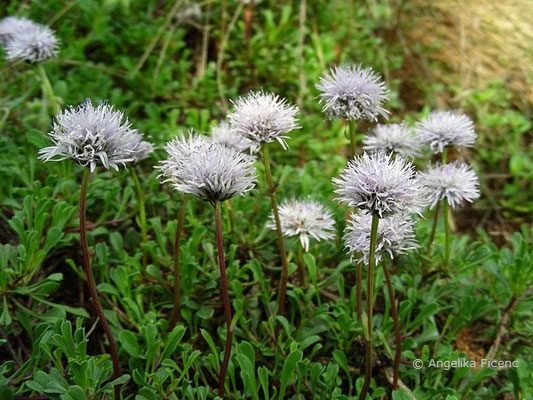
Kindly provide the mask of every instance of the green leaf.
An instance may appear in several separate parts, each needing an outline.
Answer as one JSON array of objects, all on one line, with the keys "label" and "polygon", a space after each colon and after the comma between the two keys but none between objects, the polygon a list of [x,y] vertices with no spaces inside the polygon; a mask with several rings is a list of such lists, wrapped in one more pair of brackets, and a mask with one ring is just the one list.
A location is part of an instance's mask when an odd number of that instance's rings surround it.
[{"label": "green leaf", "polygon": [[297,362],[301,360],[303,353],[299,350],[293,350],[289,355],[285,361],[282,369],[281,376],[281,383],[279,395],[278,399],[281,400],[284,398],[285,391],[288,385],[292,382]]},{"label": "green leaf", "polygon": [[119,331],[119,340],[126,352],[132,356],[138,358],[143,358],[140,347],[137,341],[135,334],[130,331],[126,330]]}]

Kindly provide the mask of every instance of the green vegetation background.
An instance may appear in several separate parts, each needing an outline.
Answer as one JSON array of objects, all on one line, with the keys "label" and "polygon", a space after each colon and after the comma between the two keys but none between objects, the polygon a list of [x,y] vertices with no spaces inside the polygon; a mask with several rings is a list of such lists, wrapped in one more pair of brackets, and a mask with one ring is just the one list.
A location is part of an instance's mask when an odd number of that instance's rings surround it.
[{"label": "green vegetation background", "polygon": [[[210,209],[203,203],[190,202],[186,217],[187,236],[183,242],[183,324],[167,336],[164,330],[173,299],[169,284],[172,244],[180,196],[158,182],[153,166],[164,154],[160,147],[181,130],[192,128],[205,133],[224,116],[232,100],[252,89],[265,89],[285,96],[300,106],[302,129],[291,134],[290,150],[273,152],[280,199],[308,194],[327,203],[336,215],[338,236],[335,241],[314,246],[306,260],[313,283],[307,291],[291,287],[289,319],[278,316],[279,332],[265,312],[273,305],[278,272],[275,238],[264,226],[271,209],[262,180],[254,195],[234,201],[236,231],[226,237],[231,295],[236,316],[236,335],[228,385],[235,398],[348,399],[362,383],[363,346],[361,325],[354,316],[353,265],[342,248],[341,236],[347,210],[332,202],[332,179],[346,163],[346,141],[341,123],[324,120],[313,84],[328,67],[339,62],[358,62],[374,67],[385,76],[391,89],[391,121],[414,120],[445,102],[448,108],[461,107],[474,118],[479,136],[476,146],[464,154],[481,178],[483,199],[454,213],[453,269],[449,275],[424,273],[439,266],[443,235],[438,233],[434,259],[424,267],[416,253],[399,259],[393,283],[400,299],[400,315],[405,336],[402,359],[482,358],[489,353],[502,326],[504,331],[496,359],[520,359],[520,368],[497,371],[493,369],[417,370],[403,364],[401,378],[408,389],[394,394],[394,399],[455,399],[533,398],[531,346],[531,287],[533,272],[530,219],[533,208],[533,158],[530,109],[518,109],[504,81],[489,82],[483,89],[464,92],[461,87],[415,77],[407,67],[409,58],[423,54],[426,49],[400,41],[399,9],[395,1],[261,1],[253,10],[232,0],[199,2],[203,13],[200,18],[182,19],[174,16],[187,2],[109,0],[41,1],[3,1],[0,16],[21,15],[52,25],[61,41],[60,56],[44,65],[62,105],[78,104],[86,98],[105,100],[126,111],[132,123],[160,148],[140,168],[150,224],[150,241],[141,244],[136,219],[137,201],[129,173],[100,171],[89,187],[88,219],[97,225],[88,238],[94,249],[93,266],[114,332],[120,344],[122,370],[130,376],[122,395],[132,399],[212,399],[224,333]],[[54,399],[98,399],[110,392],[111,361],[103,353],[103,334],[84,308],[91,312],[83,284],[76,215],[80,168],[68,162],[44,165],[35,158],[52,121],[35,66],[0,62],[0,269],[0,399],[32,393]],[[390,351],[393,341],[388,296],[379,289],[376,310],[378,338],[373,398],[389,398]],[[430,227],[430,219],[418,222],[417,234],[423,249]],[[446,71],[446,65],[431,63],[423,68]],[[383,274],[379,270],[376,283],[383,286]],[[245,20],[251,15],[251,29],[247,32]],[[286,240],[293,260],[293,242]]]}]

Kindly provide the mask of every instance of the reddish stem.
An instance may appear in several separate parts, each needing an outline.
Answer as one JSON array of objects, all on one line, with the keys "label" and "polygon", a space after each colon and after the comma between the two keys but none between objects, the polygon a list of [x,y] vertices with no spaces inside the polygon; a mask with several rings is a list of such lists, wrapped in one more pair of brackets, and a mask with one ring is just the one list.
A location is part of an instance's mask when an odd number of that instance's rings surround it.
[{"label": "reddish stem", "polygon": [[[86,201],[88,184],[91,173],[89,169],[85,167],[80,191],[79,210],[80,232],[80,239],[82,250],[84,267],[87,280],[87,284],[93,301],[93,305],[109,342],[110,349],[113,366],[113,378],[118,379],[120,375],[120,371],[119,360],[116,345],[109,325],[105,317],[102,306],[99,299],[99,296],[94,279],[91,266],[86,233]],[[120,387],[114,386],[115,400],[120,400]]]},{"label": "reddish stem", "polygon": [[222,233],[222,225],[220,203],[215,201],[213,205],[215,213],[215,223],[216,235],[221,282],[221,288],[227,332],[224,357],[219,377],[219,381],[218,392],[220,397],[224,397],[224,389],[225,377],[231,353],[232,333],[231,327],[232,317],[227,279],[226,275],[224,255],[224,251]]}]

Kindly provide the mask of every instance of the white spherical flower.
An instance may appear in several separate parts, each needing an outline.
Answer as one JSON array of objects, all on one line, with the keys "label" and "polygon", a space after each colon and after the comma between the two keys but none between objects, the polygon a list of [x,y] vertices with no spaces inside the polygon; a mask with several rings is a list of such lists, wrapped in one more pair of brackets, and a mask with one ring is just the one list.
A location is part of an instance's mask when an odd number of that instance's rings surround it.
[{"label": "white spherical flower", "polygon": [[11,38],[15,34],[22,31],[28,30],[32,28],[36,25],[33,21],[23,17],[22,18],[12,16],[6,17],[0,20],[0,45],[5,45]]},{"label": "white spherical flower", "polygon": [[[313,200],[305,199],[299,200],[291,199],[279,205],[279,214],[282,232],[287,236],[298,236],[304,250],[308,252],[310,237],[318,241],[330,239],[334,237],[333,231],[335,222],[332,213],[321,203]],[[273,213],[271,215],[271,221],[266,226],[272,229],[276,229]]]},{"label": "white spherical flower", "polygon": [[179,21],[197,19],[201,18],[202,14],[202,10],[199,4],[198,3],[194,3],[180,10],[176,13],[176,19]]},{"label": "white spherical flower", "polygon": [[228,115],[228,119],[231,125],[232,130],[250,140],[259,147],[264,143],[269,143],[277,141],[281,144],[284,149],[288,149],[285,141],[287,133],[298,128],[297,121],[298,107],[289,105],[286,99],[281,98],[276,94],[261,92],[250,92],[247,97],[242,97],[233,102],[234,106],[234,111]]},{"label": "white spherical flower", "polygon": [[437,153],[442,153],[445,148],[451,146],[463,146],[468,147],[472,146],[475,141],[477,136],[474,129],[474,125],[472,121],[468,116],[457,111],[434,111],[417,123],[416,133],[422,142],[430,146],[431,150]]},{"label": "white spherical flower", "polygon": [[220,143],[213,142],[203,146],[190,153],[187,158],[173,169],[168,179],[176,190],[186,193],[195,195],[201,199],[210,202],[227,200],[237,195],[243,195],[255,187],[256,179],[254,161],[248,156],[234,149]]},{"label": "white spherical flower", "polygon": [[406,124],[379,124],[371,131],[372,132],[363,139],[363,149],[370,151],[379,151],[394,152],[404,156],[415,158],[421,156],[421,144],[418,138],[413,133],[412,129]]},{"label": "white spherical flower", "polygon": [[10,61],[26,61],[32,63],[37,62],[41,62],[56,56],[58,52],[59,42],[55,35],[54,31],[46,26],[38,24],[33,24],[26,29],[20,30],[11,35],[7,41],[5,46],[6,54],[6,59]]},{"label": "white spherical flower", "polygon": [[[143,160],[149,157],[149,155],[153,152],[154,148],[153,144],[149,142],[141,140],[139,144],[139,145],[133,154],[133,156],[136,162],[142,161]],[[139,134],[141,138],[142,139],[142,135]]]},{"label": "white spherical flower", "polygon": [[[419,247],[416,241],[413,227],[414,223],[410,216],[404,213],[400,213],[391,215],[379,220],[377,236],[376,251],[376,263],[382,259],[384,253],[388,253],[392,259],[396,255],[404,254],[409,250]],[[372,219],[372,215],[367,211],[363,211],[352,215],[343,237],[345,246],[353,256],[359,253],[360,257],[356,260],[368,264],[370,245]]]},{"label": "white spherical flower", "polygon": [[364,68],[360,65],[345,64],[331,69],[330,73],[320,78],[320,83],[316,85],[316,88],[321,91],[320,100],[323,105],[323,109],[331,119],[335,119],[339,118],[347,120],[366,120],[375,121],[380,116],[388,118],[388,111],[383,108],[383,103],[388,101],[388,95],[389,91],[386,85],[379,76],[370,68]]},{"label": "white spherical flower", "polygon": [[232,129],[229,123],[225,121],[222,121],[216,126],[212,128],[211,132],[211,136],[213,140],[217,142],[222,143],[239,151],[243,152],[256,153],[259,149],[258,145],[254,142]]},{"label": "white spherical flower", "polygon": [[176,175],[192,153],[199,151],[204,148],[209,144],[212,143],[211,139],[205,136],[199,135],[193,130],[190,130],[186,133],[180,132],[178,135],[167,143],[164,148],[168,155],[167,159],[162,161],[155,168],[160,170],[161,174],[157,177],[163,178],[162,183],[167,182],[172,182],[172,178]]},{"label": "white spherical flower", "polygon": [[335,192],[339,195],[338,201],[345,202],[352,206],[367,210],[381,218],[394,213],[403,212],[417,212],[423,201],[421,194],[421,188],[416,177],[413,165],[401,156],[393,157],[393,155],[382,152],[364,153],[350,161],[339,177],[332,180],[338,188]]},{"label": "white spherical flower", "polygon": [[98,164],[107,169],[112,168],[118,170],[120,164],[124,166],[128,162],[135,161],[137,153],[142,146],[142,135],[138,134],[121,111],[114,110],[112,106],[106,103],[101,103],[95,108],[90,101],[89,99],[77,107],[71,107],[60,112],[55,118],[52,131],[48,134],[55,145],[41,149],[39,158],[45,162],[50,161],[60,161],[68,158],[72,159],[82,166],[89,166],[92,173]]},{"label": "white spherical flower", "polygon": [[454,208],[465,202],[472,202],[480,197],[479,185],[479,181],[475,173],[467,164],[456,162],[437,166],[419,174],[419,178],[426,196],[432,209],[439,201],[446,199],[451,207]]}]

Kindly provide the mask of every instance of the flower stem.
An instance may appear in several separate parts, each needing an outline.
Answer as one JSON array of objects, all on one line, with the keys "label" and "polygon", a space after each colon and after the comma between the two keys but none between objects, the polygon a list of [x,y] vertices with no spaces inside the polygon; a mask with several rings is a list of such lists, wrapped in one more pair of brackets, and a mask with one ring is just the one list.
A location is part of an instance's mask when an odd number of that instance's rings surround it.
[{"label": "flower stem", "polygon": [[[95,310],[109,342],[110,349],[113,366],[113,378],[116,379],[120,377],[120,371],[119,360],[116,345],[109,325],[105,317],[92,272],[86,233],[86,201],[88,185],[91,173],[89,169],[85,167],[80,191],[79,208],[80,234],[80,239],[83,257],[83,262],[89,290]],[[116,386],[114,387],[115,400],[120,400],[120,387]]]},{"label": "flower stem", "polygon": [[230,228],[230,233],[233,233],[235,224],[234,221],[234,213],[232,205],[231,199],[228,199],[226,202],[228,213]]},{"label": "flower stem", "polygon": [[357,305],[356,303],[357,311],[357,315],[359,320],[361,320],[362,314],[362,269],[363,267],[362,262],[357,262],[356,265],[356,297]]},{"label": "flower stem", "polygon": [[431,255],[431,251],[435,236],[436,232],[436,229],[438,221],[438,217],[440,209],[440,202],[437,202],[435,209],[433,222],[431,231],[430,235],[426,252],[426,256],[428,257]]},{"label": "flower stem", "polygon": [[307,285],[306,278],[306,274],[305,267],[303,259],[303,251],[301,242],[298,239],[296,242],[296,262],[298,270],[299,282],[301,287],[306,287]]},{"label": "flower stem", "polygon": [[138,175],[134,166],[129,168],[129,170],[131,175],[135,186],[138,198],[139,208],[139,224],[141,231],[141,236],[144,243],[147,239],[147,225],[146,216],[145,199]]},{"label": "flower stem", "polygon": [[445,164],[447,163],[448,155],[448,149],[449,148],[445,147],[442,152],[442,163]]},{"label": "flower stem", "polygon": [[180,297],[181,299],[180,290],[180,242],[182,234],[185,211],[189,196],[184,193],[178,216],[176,231],[175,233],[173,265],[174,269],[174,307],[171,322],[168,330],[172,330],[178,321],[180,313]]},{"label": "flower stem", "polygon": [[282,315],[284,312],[285,298],[288,279],[288,267],[285,246],[281,227],[276,196],[275,194],[276,188],[273,183],[270,165],[268,147],[268,143],[263,143],[263,160],[265,167],[266,176],[269,188],[273,212],[275,221],[282,266],[281,280],[280,282],[278,302],[278,313]]},{"label": "flower stem", "polygon": [[447,271],[449,267],[450,254],[451,246],[450,227],[449,220],[449,204],[446,198],[443,201],[443,213],[445,233],[445,249],[444,262],[443,266],[445,271]]},{"label": "flower stem", "polygon": [[348,123],[349,135],[350,143],[351,155],[353,158],[357,152],[357,146],[356,129],[356,125],[355,121],[350,120]]},{"label": "flower stem", "polygon": [[391,306],[391,316],[393,320],[395,336],[396,346],[394,362],[394,368],[393,381],[392,386],[394,391],[398,388],[399,368],[400,359],[401,355],[402,341],[395,298],[394,297],[393,290],[391,282],[390,275],[387,264],[387,262],[384,258],[382,264],[385,275]]},{"label": "flower stem", "polygon": [[220,206],[220,202],[214,202],[213,205],[215,213],[215,224],[219,263],[221,279],[221,289],[227,330],[224,357],[219,377],[218,394],[222,398],[224,395],[224,389],[225,377],[230,358],[232,338],[232,333],[231,326],[232,318],[229,294],[228,286],[225,268],[224,251],[222,233],[222,222]]},{"label": "flower stem", "polygon": [[43,87],[43,91],[44,91],[49,100],[53,115],[57,115],[60,111],[60,107],[59,106],[51,84],[43,67],[42,63],[37,63],[37,67],[42,83]]},{"label": "flower stem", "polygon": [[367,287],[367,328],[366,339],[365,372],[365,380],[359,396],[359,400],[364,400],[370,386],[370,382],[372,377],[372,326],[373,300],[374,273],[375,259],[375,254],[377,243],[377,237],[379,222],[379,217],[377,214],[373,214],[372,219],[370,243],[368,268]]}]

